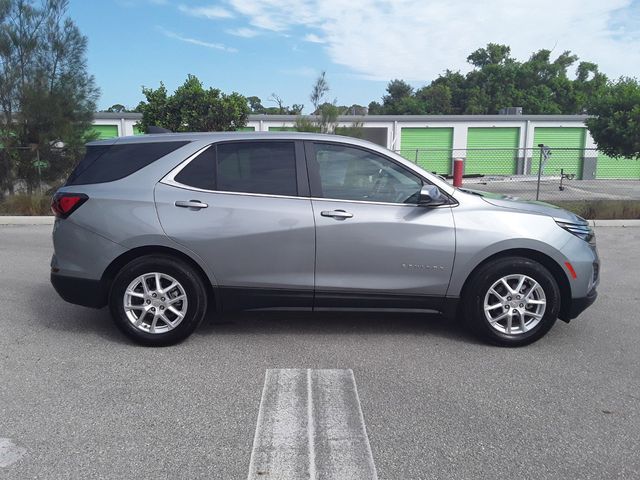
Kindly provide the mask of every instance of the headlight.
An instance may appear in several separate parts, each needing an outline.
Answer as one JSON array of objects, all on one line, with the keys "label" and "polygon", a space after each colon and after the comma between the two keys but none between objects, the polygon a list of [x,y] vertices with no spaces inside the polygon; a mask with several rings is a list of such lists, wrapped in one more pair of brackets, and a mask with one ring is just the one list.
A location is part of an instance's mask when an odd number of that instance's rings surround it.
[{"label": "headlight", "polygon": [[595,233],[593,229],[587,224],[578,224],[556,221],[557,225],[576,236],[589,243],[595,243]]}]

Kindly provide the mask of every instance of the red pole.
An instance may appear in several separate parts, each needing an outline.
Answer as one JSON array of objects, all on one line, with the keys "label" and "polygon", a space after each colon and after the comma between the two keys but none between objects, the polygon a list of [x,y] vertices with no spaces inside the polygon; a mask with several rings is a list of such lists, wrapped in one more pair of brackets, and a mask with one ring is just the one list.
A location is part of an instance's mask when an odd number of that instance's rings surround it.
[{"label": "red pole", "polygon": [[462,187],[462,182],[464,166],[464,160],[459,158],[455,159],[454,158],[453,175],[453,185],[456,187]]}]

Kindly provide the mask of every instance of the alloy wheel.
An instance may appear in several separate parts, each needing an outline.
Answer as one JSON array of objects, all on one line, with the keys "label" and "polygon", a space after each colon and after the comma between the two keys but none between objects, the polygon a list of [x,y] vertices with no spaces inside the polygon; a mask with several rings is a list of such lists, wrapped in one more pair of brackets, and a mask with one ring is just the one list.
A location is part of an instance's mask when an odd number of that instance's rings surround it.
[{"label": "alloy wheel", "polygon": [[126,316],[133,326],[144,332],[152,334],[160,334],[172,330],[180,324],[186,315],[188,304],[188,300],[184,287],[174,278],[166,274],[157,272],[151,272],[135,278],[126,289],[123,299],[123,304]]},{"label": "alloy wheel", "polygon": [[545,293],[539,283],[529,276],[518,274],[504,276],[496,281],[488,290],[484,299],[484,311],[486,319],[491,327],[501,333],[509,335],[522,335],[536,327],[541,321],[544,315],[547,303]]}]

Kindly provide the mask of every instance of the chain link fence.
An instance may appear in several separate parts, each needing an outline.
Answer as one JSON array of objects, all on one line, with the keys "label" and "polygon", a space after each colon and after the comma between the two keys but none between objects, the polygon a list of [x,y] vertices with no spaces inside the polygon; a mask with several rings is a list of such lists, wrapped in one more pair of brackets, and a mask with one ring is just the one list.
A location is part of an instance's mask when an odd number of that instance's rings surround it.
[{"label": "chain link fence", "polygon": [[594,149],[555,148],[545,146],[537,148],[523,149],[486,148],[480,149],[420,149],[395,151],[426,170],[440,175],[451,180],[453,159],[464,159],[463,187],[480,190],[511,195],[522,199],[547,201],[551,203],[596,201],[601,200],[640,200],[640,160],[610,158]]},{"label": "chain link fence", "polygon": [[[396,152],[425,169],[451,180],[453,159],[464,159],[463,187],[508,195],[526,200],[539,200],[557,204],[571,208],[576,205],[597,202],[614,202],[618,201],[635,202],[640,213],[640,160],[610,158],[594,149],[553,148],[544,146],[530,149],[483,148],[479,149],[405,149]],[[49,149],[45,152],[29,147],[21,147],[10,149],[0,147],[0,202],[9,197],[22,194],[45,196],[62,183],[75,163],[75,156],[61,148]]]}]

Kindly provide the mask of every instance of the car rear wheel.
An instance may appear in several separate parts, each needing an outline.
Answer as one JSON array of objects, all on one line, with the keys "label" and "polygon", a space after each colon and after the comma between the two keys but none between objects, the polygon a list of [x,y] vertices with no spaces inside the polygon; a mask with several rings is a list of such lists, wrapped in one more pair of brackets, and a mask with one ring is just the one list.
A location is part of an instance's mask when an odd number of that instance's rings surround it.
[{"label": "car rear wheel", "polygon": [[207,306],[207,296],[203,281],[193,268],[180,260],[165,256],[152,255],[141,257],[124,266],[114,280],[110,293],[109,303],[112,316],[118,328],[134,341],[147,346],[165,346],[178,343],[190,335],[204,318]]},{"label": "car rear wheel", "polygon": [[506,257],[487,264],[480,268],[472,278],[463,298],[463,308],[466,321],[474,332],[485,340],[497,345],[514,347],[529,344],[537,340],[547,333],[556,321],[560,306],[561,297],[556,280],[544,266],[533,260],[521,257]]}]

